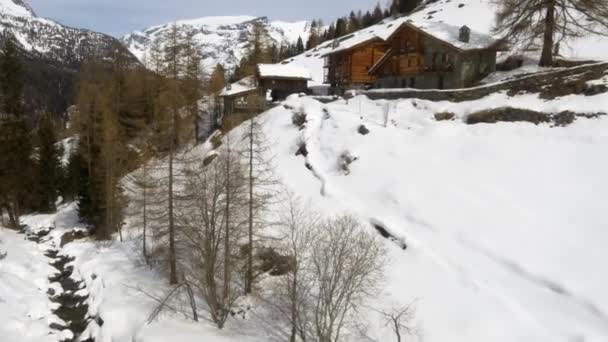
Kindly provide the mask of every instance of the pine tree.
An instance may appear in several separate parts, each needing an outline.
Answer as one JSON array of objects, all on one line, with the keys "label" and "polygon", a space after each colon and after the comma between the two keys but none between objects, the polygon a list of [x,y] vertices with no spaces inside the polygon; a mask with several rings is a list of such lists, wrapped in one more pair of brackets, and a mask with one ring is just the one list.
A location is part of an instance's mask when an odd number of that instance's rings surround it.
[{"label": "pine tree", "polygon": [[336,21],[335,32],[335,37],[333,38],[339,38],[347,34],[348,34],[348,27],[346,18],[340,18]]},{"label": "pine tree", "polygon": [[378,3],[374,9],[372,16],[372,24],[374,24],[374,25],[379,23],[384,19],[384,15],[381,7],[379,3]]},{"label": "pine tree", "polygon": [[305,49],[302,38],[300,37],[299,36],[296,45],[296,54],[302,54],[305,50]]},{"label": "pine tree", "polygon": [[63,177],[63,168],[61,162],[61,153],[60,148],[55,144],[57,143],[55,133],[54,126],[49,114],[43,114],[40,121],[37,133],[39,146],[38,149],[37,172],[36,178],[35,205],[37,210],[44,212],[52,212],[56,210],[55,202],[60,194],[60,187]]},{"label": "pine tree", "polygon": [[71,201],[75,200],[79,190],[81,169],[81,159],[77,151],[71,151],[68,158],[68,162],[63,173],[64,178],[61,183],[61,194],[65,201]]}]

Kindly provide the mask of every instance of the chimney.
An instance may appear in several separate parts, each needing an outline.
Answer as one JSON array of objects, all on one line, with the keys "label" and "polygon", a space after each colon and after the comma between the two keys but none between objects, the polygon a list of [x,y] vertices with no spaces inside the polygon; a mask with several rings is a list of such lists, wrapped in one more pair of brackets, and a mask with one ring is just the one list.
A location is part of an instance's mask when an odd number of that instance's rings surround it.
[{"label": "chimney", "polygon": [[469,43],[470,39],[471,29],[467,26],[465,25],[460,28],[459,35],[459,39],[460,41],[465,43]]}]

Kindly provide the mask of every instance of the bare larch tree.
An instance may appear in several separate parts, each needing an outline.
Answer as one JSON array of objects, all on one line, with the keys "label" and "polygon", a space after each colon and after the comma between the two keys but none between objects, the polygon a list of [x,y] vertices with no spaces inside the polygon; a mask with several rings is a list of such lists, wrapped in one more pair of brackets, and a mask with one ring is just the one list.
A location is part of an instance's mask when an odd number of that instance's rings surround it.
[{"label": "bare larch tree", "polygon": [[555,53],[559,53],[559,45],[569,39],[591,34],[608,35],[608,1],[602,0],[494,0],[498,6],[497,21],[495,32],[503,37],[508,41],[525,49],[530,49],[542,43],[542,51],[539,66],[552,66]]}]

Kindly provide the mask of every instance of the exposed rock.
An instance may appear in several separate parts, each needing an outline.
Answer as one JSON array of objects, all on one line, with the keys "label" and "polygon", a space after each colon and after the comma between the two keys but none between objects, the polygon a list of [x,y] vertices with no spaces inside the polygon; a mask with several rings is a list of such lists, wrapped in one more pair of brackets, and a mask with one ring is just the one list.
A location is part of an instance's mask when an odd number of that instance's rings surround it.
[{"label": "exposed rock", "polygon": [[82,239],[88,236],[88,233],[81,230],[76,230],[78,231],[73,231],[63,234],[61,238],[60,247],[62,247],[69,243],[70,243],[76,240]]},{"label": "exposed rock", "polygon": [[370,130],[363,124],[358,127],[358,133],[362,135],[366,135],[370,133]]},{"label": "exposed rock", "polygon": [[506,122],[530,122],[536,124],[550,122],[551,120],[550,116],[547,114],[530,110],[508,107],[502,107],[500,108],[478,111],[467,116],[466,121],[467,124],[489,123]]},{"label": "exposed rock", "polygon": [[553,123],[553,127],[564,127],[570,125],[579,117],[588,119],[597,118],[607,114],[602,112],[594,113],[577,113],[570,111],[564,111],[557,113],[545,113],[524,109],[508,107],[501,107],[499,108],[479,111],[468,115],[466,119],[467,124],[489,123],[506,122],[528,122],[536,124],[547,123]]},{"label": "exposed rock", "polygon": [[454,119],[456,115],[454,113],[448,112],[442,112],[440,113],[436,113],[434,116],[435,120],[438,121],[447,121],[452,120]]}]

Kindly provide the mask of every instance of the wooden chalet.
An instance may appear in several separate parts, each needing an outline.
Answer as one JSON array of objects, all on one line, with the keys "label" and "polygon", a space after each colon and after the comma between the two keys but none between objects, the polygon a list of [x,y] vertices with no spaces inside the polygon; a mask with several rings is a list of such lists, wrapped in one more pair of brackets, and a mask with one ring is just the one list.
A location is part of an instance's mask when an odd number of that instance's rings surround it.
[{"label": "wooden chalet", "polygon": [[296,93],[304,93],[308,92],[308,82],[311,78],[308,70],[298,66],[287,64],[257,64],[255,75],[250,76],[226,86],[218,96],[223,99],[221,111],[224,117],[236,114],[244,114],[259,113],[265,109],[269,104],[286,99],[290,95]]},{"label": "wooden chalet", "polygon": [[449,89],[471,86],[495,70],[497,50],[497,43],[489,36],[473,32],[467,26],[459,27],[437,22],[415,22],[401,18],[390,22],[377,25],[334,41],[331,51],[325,54],[325,83],[342,90],[352,88],[398,88]]}]

